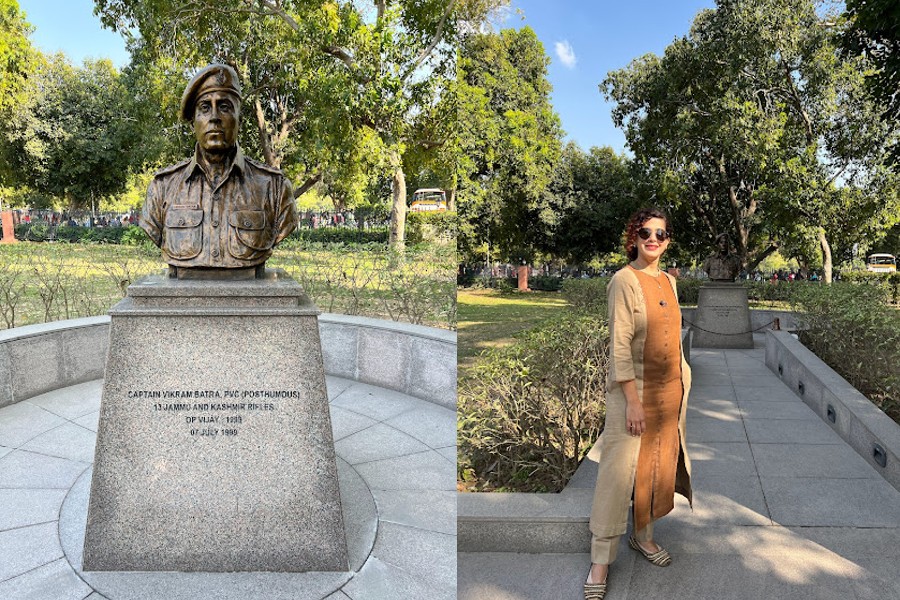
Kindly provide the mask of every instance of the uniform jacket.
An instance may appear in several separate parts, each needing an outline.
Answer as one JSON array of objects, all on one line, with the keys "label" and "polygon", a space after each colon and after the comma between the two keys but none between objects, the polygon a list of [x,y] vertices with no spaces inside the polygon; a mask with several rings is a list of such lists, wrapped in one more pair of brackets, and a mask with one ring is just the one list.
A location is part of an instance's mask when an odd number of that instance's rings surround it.
[{"label": "uniform jacket", "polygon": [[210,182],[198,161],[197,156],[159,171],[149,186],[140,224],[154,242],[162,248],[164,258],[168,264],[180,267],[241,268],[262,264],[271,255],[273,247],[296,227],[298,221],[291,184],[278,169],[246,158],[238,147],[230,168],[219,181]]},{"label": "uniform jacket", "polygon": [[[631,436],[626,429],[626,399],[620,383],[635,379],[639,397],[643,400],[643,353],[647,330],[647,312],[641,286],[634,272],[626,267],[617,272],[611,279],[607,289],[610,333],[610,365],[607,383],[605,430],[591,452],[591,458],[600,460],[599,480],[604,486],[598,485],[595,494],[591,520],[591,530],[596,537],[608,537],[625,534],[640,445],[640,437]],[[679,420],[680,450],[676,475],[675,490],[692,502],[690,463],[686,450],[685,427],[687,400],[691,382],[691,370],[680,347],[683,394]],[[677,295],[675,278],[663,272],[671,284]]]}]

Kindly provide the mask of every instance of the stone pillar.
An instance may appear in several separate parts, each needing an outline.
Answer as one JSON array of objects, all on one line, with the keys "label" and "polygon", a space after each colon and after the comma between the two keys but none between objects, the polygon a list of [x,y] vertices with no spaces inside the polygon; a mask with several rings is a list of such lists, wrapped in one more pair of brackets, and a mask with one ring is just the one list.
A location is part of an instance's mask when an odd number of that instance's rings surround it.
[{"label": "stone pillar", "polygon": [[128,296],[111,309],[110,338],[85,539],[84,570],[235,572],[239,571],[345,571],[349,569],[317,318],[318,311],[295,281],[278,270],[261,279],[244,281],[177,280],[161,276],[146,277],[129,287]]},{"label": "stone pillar", "polygon": [[2,239],[0,243],[16,243],[17,241],[14,234],[14,216],[12,211],[3,211],[0,215],[0,221],[2,221]]},{"label": "stone pillar", "polygon": [[741,284],[730,282],[709,282],[700,286],[698,303],[693,330],[692,347],[711,348],[753,348],[753,341],[747,291]]},{"label": "stone pillar", "polygon": [[518,284],[517,289],[521,292],[525,292],[530,291],[528,287],[528,265],[521,265],[517,267]]}]

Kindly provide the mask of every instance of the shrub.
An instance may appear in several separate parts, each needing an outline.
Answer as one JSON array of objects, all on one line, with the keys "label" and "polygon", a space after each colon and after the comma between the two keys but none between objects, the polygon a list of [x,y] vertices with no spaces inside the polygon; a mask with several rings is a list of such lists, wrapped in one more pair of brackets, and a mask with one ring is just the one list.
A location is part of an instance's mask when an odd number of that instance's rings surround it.
[{"label": "shrub", "polygon": [[411,245],[423,242],[450,241],[455,239],[457,234],[457,212],[411,212],[407,214],[406,227],[406,239]]},{"label": "shrub", "polygon": [[602,316],[607,315],[607,286],[610,278],[595,278],[591,279],[566,279],[562,287],[562,294],[565,300],[579,313]]},{"label": "shrub", "polygon": [[567,483],[582,457],[596,440],[602,428],[605,411],[605,380],[608,369],[608,329],[605,318],[572,315],[525,332],[511,345],[484,353],[469,378],[461,381],[458,432],[460,455],[458,466],[459,478],[478,489],[506,489],[520,491],[559,491]]},{"label": "shrub", "polygon": [[[562,277],[542,275],[537,275],[528,277],[528,285],[529,289],[537,291],[559,291],[563,285],[563,281]],[[516,285],[519,283],[516,277]]]},{"label": "shrub", "polygon": [[688,277],[682,277],[677,279],[677,291],[679,304],[684,305],[696,305],[698,302],[700,286],[704,283],[704,280]]},{"label": "shrub", "polygon": [[891,301],[895,304],[900,303],[900,272],[888,273],[878,273],[863,271],[854,271],[841,274],[842,280],[847,282],[860,283],[878,287],[884,290],[889,296]]},{"label": "shrub", "polygon": [[797,286],[793,302],[795,308],[804,314],[798,316],[802,329],[800,333],[801,341],[813,352],[896,421],[900,423],[900,320],[897,309],[887,306],[887,291],[880,286],[857,285],[843,282],[836,282],[829,286],[821,285]]},{"label": "shrub", "polygon": [[316,229],[300,228],[291,233],[281,245],[286,248],[295,248],[306,247],[308,243],[321,244],[372,244],[387,245],[389,238],[389,231],[387,227],[382,227],[366,229],[361,229],[345,227],[325,227]]}]

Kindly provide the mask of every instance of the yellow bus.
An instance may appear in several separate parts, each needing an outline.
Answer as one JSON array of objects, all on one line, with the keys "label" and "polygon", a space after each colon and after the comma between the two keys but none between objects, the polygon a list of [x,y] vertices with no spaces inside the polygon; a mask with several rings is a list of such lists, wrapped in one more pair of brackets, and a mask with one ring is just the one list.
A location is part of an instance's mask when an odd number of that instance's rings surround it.
[{"label": "yellow bus", "polygon": [[422,188],[416,190],[413,194],[410,210],[412,212],[442,212],[447,210],[446,192],[444,190],[435,188]]},{"label": "yellow bus", "polygon": [[891,273],[896,272],[896,257],[890,254],[880,253],[872,254],[867,258],[866,270],[870,272],[883,273]]}]

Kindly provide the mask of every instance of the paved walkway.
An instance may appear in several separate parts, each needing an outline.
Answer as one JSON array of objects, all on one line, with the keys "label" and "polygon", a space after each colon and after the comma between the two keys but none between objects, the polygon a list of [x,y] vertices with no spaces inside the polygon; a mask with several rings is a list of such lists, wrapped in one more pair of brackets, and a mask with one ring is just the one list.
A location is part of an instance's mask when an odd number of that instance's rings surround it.
[{"label": "paved walkway", "polygon": [[[667,568],[656,568],[629,549],[625,538],[610,574],[608,600],[650,600],[673,598],[688,600],[853,600],[900,600],[900,495],[764,365],[764,350],[758,344],[754,350],[692,350],[693,384],[688,412],[687,434],[694,475],[694,510],[678,495],[675,510],[657,524],[655,538],[673,554],[673,564]],[[579,600],[589,561],[589,554],[460,553],[458,595],[459,600]],[[576,485],[593,485],[589,476]]]},{"label": "paved walkway", "polygon": [[173,573],[109,574],[80,572],[80,554],[102,387],[100,380],[59,390],[0,409],[0,600],[114,600],[154,598],[161,600],[220,598],[281,600],[302,598],[338,600],[452,599],[456,597],[455,412],[413,397],[348,380],[328,376],[328,388],[352,571],[344,574],[185,574]]}]

